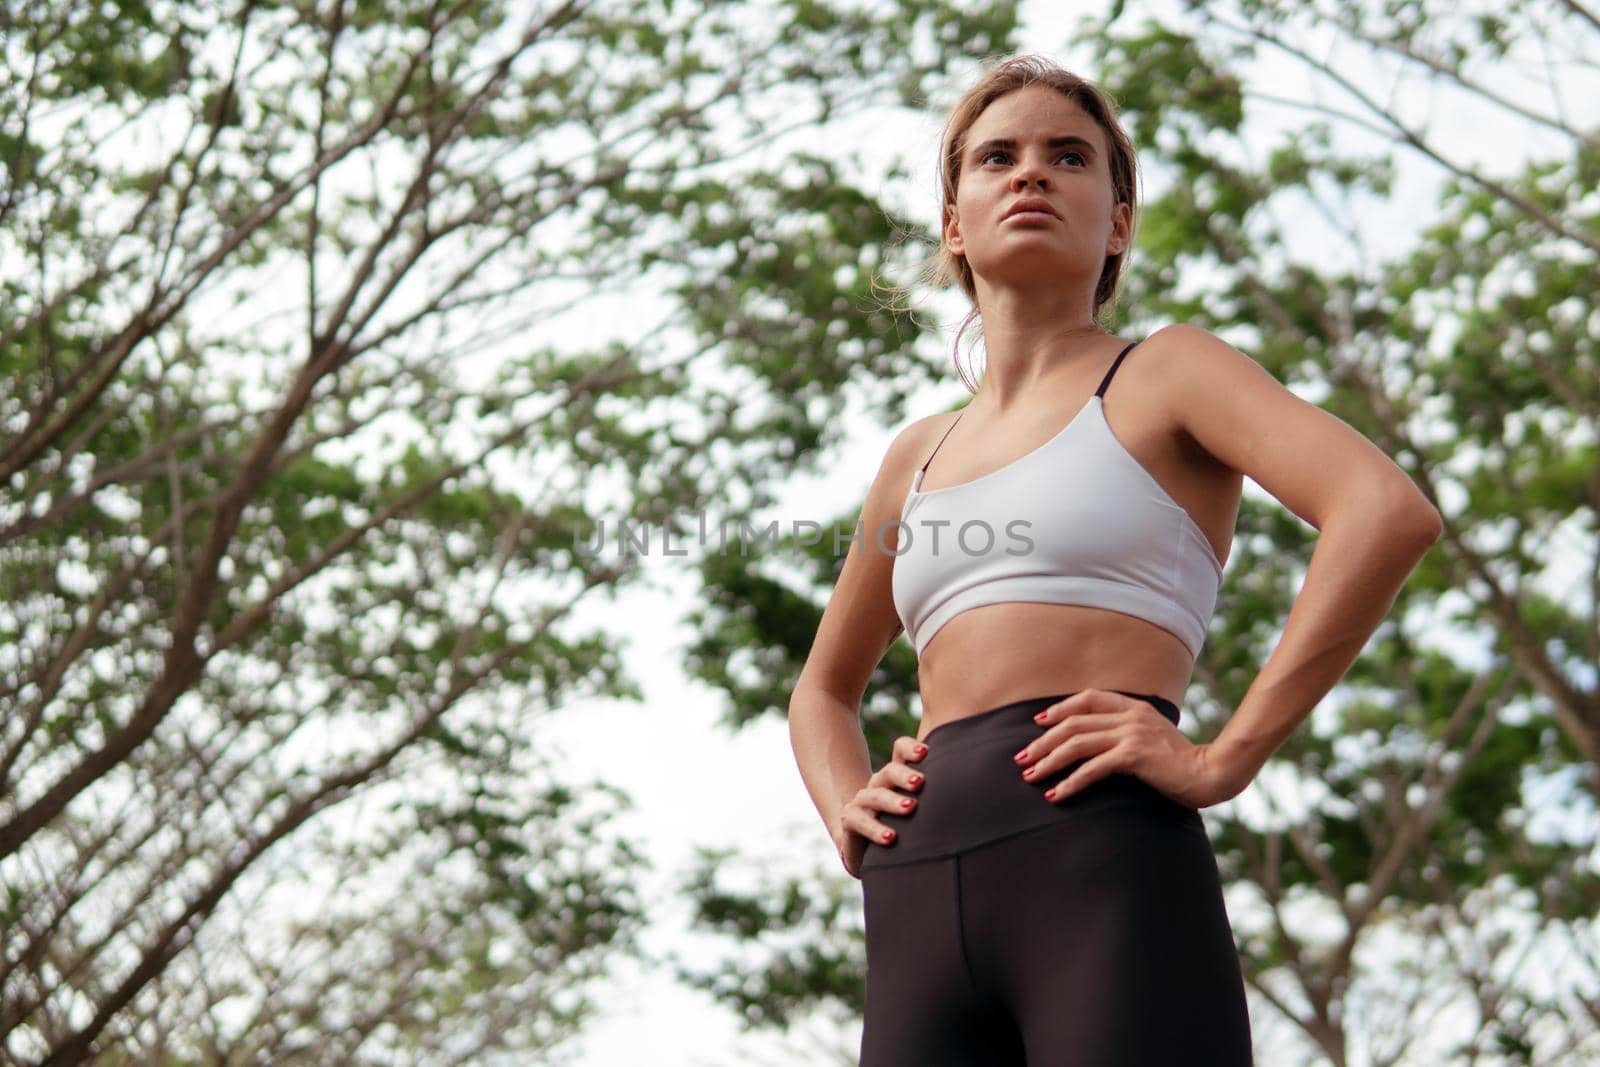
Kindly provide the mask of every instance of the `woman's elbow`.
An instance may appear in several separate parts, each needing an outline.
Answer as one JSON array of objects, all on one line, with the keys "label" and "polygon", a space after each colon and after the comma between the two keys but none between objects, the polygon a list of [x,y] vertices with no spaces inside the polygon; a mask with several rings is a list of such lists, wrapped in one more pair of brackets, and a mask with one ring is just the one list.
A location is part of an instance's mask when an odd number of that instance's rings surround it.
[{"label": "woman's elbow", "polygon": [[1334,498],[1338,501],[1324,526],[1317,527],[1325,534],[1335,529],[1346,530],[1352,536],[1364,539],[1375,538],[1386,550],[1420,559],[1443,534],[1443,522],[1440,513],[1410,479],[1397,470],[1392,475],[1356,482]]},{"label": "woman's elbow", "polygon": [[1440,539],[1444,530],[1443,516],[1409,478],[1405,478],[1404,483],[1391,492],[1384,507],[1385,527],[1392,537],[1414,544],[1419,557]]},{"label": "woman's elbow", "polygon": [[1438,509],[1424,498],[1422,502],[1423,512],[1419,519],[1421,526],[1421,534],[1427,546],[1431,546],[1441,538],[1444,531],[1444,525],[1442,516]]}]

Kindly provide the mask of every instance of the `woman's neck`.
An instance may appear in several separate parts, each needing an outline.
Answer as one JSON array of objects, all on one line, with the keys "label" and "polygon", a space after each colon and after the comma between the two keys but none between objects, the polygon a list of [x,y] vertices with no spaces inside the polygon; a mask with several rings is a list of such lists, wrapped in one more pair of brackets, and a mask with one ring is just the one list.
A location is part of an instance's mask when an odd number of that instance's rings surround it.
[{"label": "woman's neck", "polygon": [[974,400],[998,414],[1007,412],[1035,397],[1041,390],[1098,347],[1096,341],[1111,334],[1093,322],[1064,325],[1059,320],[1025,325],[1013,323],[1013,329],[994,331],[986,315],[984,324],[985,371]]}]

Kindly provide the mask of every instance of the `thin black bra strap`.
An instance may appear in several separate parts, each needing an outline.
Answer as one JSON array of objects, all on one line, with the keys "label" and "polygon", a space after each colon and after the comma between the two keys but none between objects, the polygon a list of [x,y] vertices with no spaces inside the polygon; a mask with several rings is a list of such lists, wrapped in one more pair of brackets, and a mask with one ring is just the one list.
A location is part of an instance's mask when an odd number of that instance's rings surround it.
[{"label": "thin black bra strap", "polygon": [[943,435],[933,451],[929,456],[920,469],[924,472],[934,456],[942,445],[949,434],[954,428],[955,424],[959,422],[961,416],[965,413],[963,412],[957,415],[957,417]]},{"label": "thin black bra strap", "polygon": [[1136,341],[1125,348],[1116,358],[1096,391],[1095,396],[1102,398],[1113,377],[1124,358],[1139,342]]}]

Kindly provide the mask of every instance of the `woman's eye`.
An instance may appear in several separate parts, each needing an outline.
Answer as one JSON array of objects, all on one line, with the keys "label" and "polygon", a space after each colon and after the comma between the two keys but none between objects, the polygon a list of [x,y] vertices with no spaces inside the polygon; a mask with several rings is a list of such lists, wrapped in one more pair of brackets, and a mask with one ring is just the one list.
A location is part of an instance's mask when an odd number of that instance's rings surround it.
[{"label": "woman's eye", "polygon": [[[984,156],[980,162],[985,163],[996,157],[1005,157],[1009,158],[1007,153],[1002,150],[994,150]],[[1080,164],[1086,164],[1086,161],[1080,152],[1073,151],[1063,153],[1057,159],[1062,159],[1070,157],[1078,160]]]}]

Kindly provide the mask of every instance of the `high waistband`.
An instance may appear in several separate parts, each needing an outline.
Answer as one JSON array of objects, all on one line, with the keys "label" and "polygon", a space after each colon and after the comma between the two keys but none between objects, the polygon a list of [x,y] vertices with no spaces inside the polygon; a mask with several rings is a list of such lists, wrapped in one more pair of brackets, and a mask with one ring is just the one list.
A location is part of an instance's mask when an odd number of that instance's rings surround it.
[{"label": "high waistband", "polygon": [[[1027,715],[1029,719],[1040,710],[1074,695],[1070,693],[1033,697],[1003,705],[944,723],[930,731],[922,740],[931,747],[933,737],[945,731],[959,733],[965,730],[981,729],[986,720],[1006,715],[1015,709],[1025,707],[1029,709]],[[1134,693],[1129,691],[1111,690],[1150,703],[1176,726],[1180,723],[1180,713],[1178,707],[1160,695]]]},{"label": "high waistband", "polygon": [[[1024,779],[1012,756],[1044,732],[1032,715],[1072,694],[1066,693],[1017,701],[942,724],[923,738],[929,752],[915,766],[925,775],[923,787],[917,792],[895,791],[918,799],[910,814],[875,813],[880,822],[896,831],[896,840],[888,846],[871,840],[860,870],[942,858],[1026,832],[1114,808],[1131,806],[1160,816],[1188,821],[1204,833],[1198,811],[1171,799],[1133,774],[1110,774],[1056,803],[1042,795],[1082,765],[1082,759],[1035,783]],[[1150,704],[1177,726],[1179,709],[1162,696],[1118,691]]]}]

